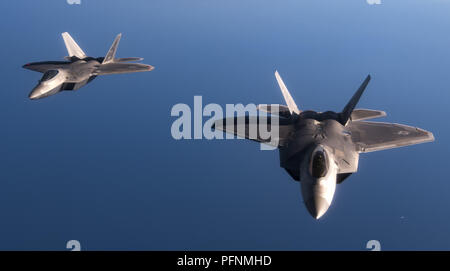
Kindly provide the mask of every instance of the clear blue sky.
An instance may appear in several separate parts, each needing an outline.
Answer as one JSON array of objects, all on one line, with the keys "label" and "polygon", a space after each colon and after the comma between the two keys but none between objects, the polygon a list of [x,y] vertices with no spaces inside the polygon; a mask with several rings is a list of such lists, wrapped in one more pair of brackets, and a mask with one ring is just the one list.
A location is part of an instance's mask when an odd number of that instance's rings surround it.
[{"label": "clear blue sky", "polygon": [[[0,142],[0,249],[33,249],[64,250],[67,240],[80,240],[83,249],[216,250],[238,249],[275,250],[331,249],[362,250],[369,239],[379,240],[383,249],[450,249],[450,183],[448,178],[450,73],[450,0],[382,0],[382,5],[368,5],[365,0],[340,1],[258,0],[129,0],[125,1],[83,0],[81,5],[68,5],[65,0],[16,0],[0,2],[1,47]],[[170,117],[170,108],[177,103],[193,104],[193,95],[202,95],[204,103],[283,103],[273,75],[275,69],[279,70],[298,105],[304,109],[339,111],[369,72],[373,78],[358,107],[385,110],[388,114],[387,121],[417,126],[433,132],[437,141],[433,143],[361,155],[359,171],[337,187],[335,199],[327,214],[319,222],[312,219],[302,203],[300,188],[279,165],[278,152],[260,151],[258,144],[242,140],[220,141],[194,140],[176,141],[171,138],[170,127],[175,118]],[[41,75],[21,68],[27,61],[60,60],[67,54],[60,34],[66,30],[71,34],[89,56],[104,56],[117,33],[124,33],[117,57],[142,57],[155,68],[153,72],[100,77],[76,92],[67,92],[32,102],[26,97]]]}]

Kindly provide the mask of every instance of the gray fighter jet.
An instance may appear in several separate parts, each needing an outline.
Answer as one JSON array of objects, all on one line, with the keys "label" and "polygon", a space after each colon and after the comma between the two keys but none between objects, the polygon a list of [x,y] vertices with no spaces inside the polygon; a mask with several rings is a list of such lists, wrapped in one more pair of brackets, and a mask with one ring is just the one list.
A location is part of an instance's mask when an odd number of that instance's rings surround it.
[{"label": "gray fighter jet", "polygon": [[137,63],[124,63],[122,62],[140,61],[144,59],[140,58],[115,58],[116,51],[122,34],[117,35],[110,49],[105,57],[97,57],[99,58],[88,57],[68,33],[66,32],[62,34],[69,55],[65,57],[66,61],[49,61],[29,63],[24,65],[23,68],[43,73],[43,75],[38,84],[29,95],[29,99],[38,99],[50,96],[64,90],[76,90],[89,83],[99,75],[151,71],[153,66]]},{"label": "gray fighter jet", "polygon": [[[258,110],[271,113],[270,117],[248,115],[222,119],[215,122],[213,128],[245,138],[263,143],[270,144],[279,149],[280,161],[280,166],[286,170],[293,179],[300,182],[303,199],[307,209],[312,216],[317,219],[324,215],[332,202],[337,184],[342,182],[358,169],[359,154],[433,141],[433,134],[421,129],[400,124],[364,121],[370,119],[386,116],[385,112],[381,111],[364,109],[354,109],[370,80],[370,76],[367,77],[348,103],[340,113],[329,111],[325,112],[305,111],[299,110],[279,74],[275,71],[275,75],[287,105],[259,105]],[[258,127],[263,124],[267,124],[268,129],[278,129],[278,140],[264,138]],[[271,120],[274,116],[278,123]]]}]

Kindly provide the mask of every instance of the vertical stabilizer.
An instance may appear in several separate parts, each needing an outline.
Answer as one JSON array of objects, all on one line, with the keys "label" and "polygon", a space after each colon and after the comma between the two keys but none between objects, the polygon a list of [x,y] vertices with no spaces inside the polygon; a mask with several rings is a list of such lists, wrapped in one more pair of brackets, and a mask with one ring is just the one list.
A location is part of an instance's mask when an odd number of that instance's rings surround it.
[{"label": "vertical stabilizer", "polygon": [[359,88],[352,97],[343,110],[340,114],[340,122],[342,125],[346,125],[355,107],[363,93],[367,86],[372,76],[368,75]]},{"label": "vertical stabilizer", "polygon": [[291,114],[292,115],[293,113],[298,114],[300,114],[301,111],[298,108],[296,104],[288,90],[278,72],[279,71],[275,71],[275,76],[276,78],[282,93],[288,107]]},{"label": "vertical stabilizer", "polygon": [[87,57],[85,53],[83,51],[70,35],[68,32],[61,33],[63,38],[70,58],[74,56],[80,59],[83,59]]},{"label": "vertical stabilizer", "polygon": [[102,63],[105,64],[114,62],[116,53],[121,37],[122,34],[118,34],[115,39],[109,50]]}]

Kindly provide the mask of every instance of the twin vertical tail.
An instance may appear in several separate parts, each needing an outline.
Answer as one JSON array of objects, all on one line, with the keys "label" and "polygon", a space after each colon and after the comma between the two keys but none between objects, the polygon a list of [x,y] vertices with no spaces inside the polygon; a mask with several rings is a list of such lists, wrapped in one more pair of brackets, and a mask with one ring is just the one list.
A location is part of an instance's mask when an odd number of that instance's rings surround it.
[{"label": "twin vertical tail", "polygon": [[[102,63],[103,64],[111,63],[115,63],[141,61],[144,59],[142,58],[133,57],[129,58],[115,58],[117,50],[122,34],[118,34],[115,39],[104,59]],[[69,33],[65,32],[62,35],[68,52],[68,56],[66,59],[70,60],[74,57],[79,59],[83,59],[87,57],[87,56],[77,43],[74,40]]]},{"label": "twin vertical tail", "polygon": [[117,58],[115,57],[122,34],[121,33],[116,36],[116,37],[108,52],[103,61],[102,64],[114,63],[131,62],[137,61],[141,61],[144,59],[139,57],[121,58]]},{"label": "twin vertical tail", "polygon": [[[371,80],[371,76],[369,74],[347,104],[339,115],[339,119],[338,120],[341,124],[345,126],[348,122],[354,110],[356,105],[360,99],[370,80]],[[280,111],[281,113],[285,112],[288,115],[298,115],[302,112],[298,108],[295,102],[278,72],[279,71],[275,71],[275,76],[279,85],[287,106],[280,106]],[[267,112],[271,112],[271,108],[267,106],[259,106],[259,109]]]}]

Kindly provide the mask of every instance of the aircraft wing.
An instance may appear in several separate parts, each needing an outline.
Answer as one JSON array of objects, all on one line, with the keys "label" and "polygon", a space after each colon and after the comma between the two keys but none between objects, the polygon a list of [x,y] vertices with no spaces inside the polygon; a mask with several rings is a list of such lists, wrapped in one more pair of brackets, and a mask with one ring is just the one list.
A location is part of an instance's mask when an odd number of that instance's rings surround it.
[{"label": "aircraft wing", "polygon": [[348,128],[351,133],[352,139],[357,147],[357,151],[362,153],[382,150],[417,144],[434,141],[434,137],[432,133],[418,128],[400,124],[376,122],[359,121],[349,123]]},{"label": "aircraft wing", "polygon": [[[241,117],[227,118],[215,121],[212,128],[223,131],[227,133],[233,134],[239,137],[278,147],[282,146],[285,141],[288,137],[293,128],[288,119],[279,117],[277,126],[273,125],[270,117],[254,116],[243,116]],[[272,129],[278,129],[278,137],[272,139],[270,136]],[[265,130],[270,134],[264,134]],[[267,125],[267,127],[263,127],[262,125]]]},{"label": "aircraft wing", "polygon": [[38,62],[30,63],[23,65],[23,68],[38,72],[44,73],[49,70],[61,69],[67,66],[67,64],[70,64],[70,62],[62,61],[47,61],[43,62]]},{"label": "aircraft wing", "polygon": [[150,71],[154,69],[155,68],[149,65],[136,63],[108,63],[106,64],[102,64],[96,67],[93,72],[93,75],[102,75],[113,74],[128,73],[141,72]]}]

